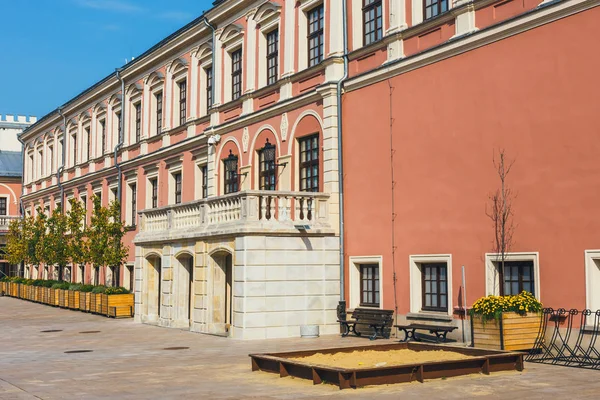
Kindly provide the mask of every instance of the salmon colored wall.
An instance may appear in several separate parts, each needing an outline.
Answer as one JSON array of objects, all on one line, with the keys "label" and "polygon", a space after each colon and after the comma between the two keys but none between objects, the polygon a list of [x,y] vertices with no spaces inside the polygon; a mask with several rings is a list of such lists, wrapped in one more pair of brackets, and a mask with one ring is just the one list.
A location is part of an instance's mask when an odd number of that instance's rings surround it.
[{"label": "salmon colored wall", "polygon": [[15,181],[15,179],[5,178],[0,178],[0,197],[7,197],[7,210],[6,215],[13,216],[20,215],[20,206],[21,184],[19,181]]},{"label": "salmon colored wall", "polygon": [[[390,79],[394,89],[392,103],[395,191],[396,268],[398,275],[397,293],[400,313],[409,312],[409,255],[451,253],[453,266],[453,305],[457,306],[462,264],[467,268],[468,304],[484,294],[484,253],[492,252],[493,227],[485,212],[489,194],[500,185],[492,163],[493,153],[502,147],[515,162],[508,183],[519,194],[514,203],[516,228],[512,252],[539,252],[541,298],[547,307],[585,307],[584,250],[599,248],[598,183],[600,179],[598,129],[600,125],[599,92],[600,53],[594,51],[600,31],[600,8],[596,8]],[[388,82],[383,82],[346,94],[343,101],[346,217],[346,266],[349,256],[383,255],[384,308],[393,308],[391,221],[390,122]]]}]

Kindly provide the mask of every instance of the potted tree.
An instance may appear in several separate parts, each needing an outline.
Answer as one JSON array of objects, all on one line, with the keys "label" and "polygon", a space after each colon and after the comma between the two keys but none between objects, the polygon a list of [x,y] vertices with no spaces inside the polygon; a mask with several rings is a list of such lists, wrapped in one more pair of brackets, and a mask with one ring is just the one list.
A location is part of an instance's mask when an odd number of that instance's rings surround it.
[{"label": "potted tree", "polygon": [[471,319],[471,326],[472,346],[477,347],[501,350],[527,350],[532,349],[539,333],[542,319],[542,304],[530,293],[524,291],[518,295],[508,296],[489,296],[478,299],[473,305],[470,311]]}]

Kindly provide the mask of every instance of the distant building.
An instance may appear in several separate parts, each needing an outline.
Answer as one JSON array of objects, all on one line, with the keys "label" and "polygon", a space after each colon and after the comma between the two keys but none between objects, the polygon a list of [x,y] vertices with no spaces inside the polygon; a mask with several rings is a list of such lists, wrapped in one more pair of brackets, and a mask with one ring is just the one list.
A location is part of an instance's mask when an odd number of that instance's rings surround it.
[{"label": "distant building", "polygon": [[23,164],[22,153],[22,147],[16,136],[26,128],[37,121],[36,117],[31,117],[7,115],[0,115],[0,277],[5,275],[14,276],[20,274],[19,265],[9,265],[5,258],[6,238],[10,221],[20,217],[20,199],[22,187],[22,169]]},{"label": "distant building", "polygon": [[21,143],[17,140],[17,135],[23,131],[23,130],[37,121],[36,117],[17,116],[9,115],[0,115],[0,150],[5,150],[10,151],[21,152],[22,148]]}]

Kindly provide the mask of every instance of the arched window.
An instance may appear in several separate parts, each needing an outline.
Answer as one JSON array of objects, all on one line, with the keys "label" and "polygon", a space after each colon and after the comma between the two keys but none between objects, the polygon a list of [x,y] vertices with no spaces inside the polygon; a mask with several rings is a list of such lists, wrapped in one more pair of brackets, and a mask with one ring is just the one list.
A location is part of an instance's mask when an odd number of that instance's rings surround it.
[{"label": "arched window", "polygon": [[224,175],[224,194],[234,193],[239,191],[239,184],[238,161],[238,156],[233,154],[231,149],[229,152],[229,156],[223,160],[225,174]]},{"label": "arched window", "polygon": [[265,145],[263,148],[259,150],[259,184],[260,190],[276,190],[276,152],[276,146],[270,143],[267,137]]}]

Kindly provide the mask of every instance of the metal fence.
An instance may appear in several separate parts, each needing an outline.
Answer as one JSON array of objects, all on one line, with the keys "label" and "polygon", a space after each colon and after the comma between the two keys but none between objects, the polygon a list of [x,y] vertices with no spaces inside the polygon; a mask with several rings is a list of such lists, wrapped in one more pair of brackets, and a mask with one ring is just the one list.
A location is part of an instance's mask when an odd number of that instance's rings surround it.
[{"label": "metal fence", "polygon": [[581,311],[574,309],[567,310],[563,308],[559,309],[545,308],[543,312],[542,324],[534,347],[526,358],[526,361],[581,368],[594,369],[600,369],[600,310],[594,311],[587,309]]}]

